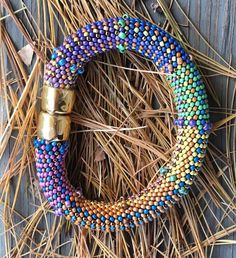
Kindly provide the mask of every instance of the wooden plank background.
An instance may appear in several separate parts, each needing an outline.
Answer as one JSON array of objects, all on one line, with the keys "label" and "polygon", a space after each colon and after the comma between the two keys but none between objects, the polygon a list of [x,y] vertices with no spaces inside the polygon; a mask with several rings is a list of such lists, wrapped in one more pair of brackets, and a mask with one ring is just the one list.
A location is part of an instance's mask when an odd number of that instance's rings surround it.
[{"label": "wooden plank background", "polygon": [[[235,20],[236,0],[179,0],[178,2],[193,23],[211,46],[227,61],[231,61],[233,67],[235,67],[236,57],[236,49],[234,44],[236,44],[236,31]],[[173,12],[174,16],[179,22],[183,31],[193,47],[214,58],[215,57],[200,37],[196,33],[191,26],[188,26],[187,20],[174,3]],[[4,18],[4,24],[16,47],[20,49],[27,44],[24,38],[19,32],[11,18]],[[222,107],[227,109],[225,92],[224,90],[226,86],[226,78],[220,77],[213,77],[210,81],[213,84],[216,91]],[[218,258],[232,258],[236,257],[236,247],[229,245],[215,246],[212,256]],[[16,208],[24,207],[23,215],[31,214],[32,213],[25,204],[29,201],[25,189],[26,185],[23,181],[21,185],[20,196]],[[157,2],[150,0],[144,1],[147,7],[152,13],[157,23],[164,20],[163,15],[157,12],[154,12],[151,7]],[[24,0],[25,5],[26,5],[34,17],[38,16],[37,15],[36,1]],[[3,228],[0,221],[0,257],[4,257],[4,245]],[[3,169],[7,161],[10,150],[10,144],[0,162],[0,174]],[[224,137],[220,138],[219,135],[216,139],[217,144],[223,152],[225,149]],[[14,11],[20,8],[20,0],[11,0]],[[21,18],[24,25],[25,18],[21,13],[18,13],[17,17]],[[234,87],[233,80],[228,83],[233,92]],[[1,15],[3,16],[7,14],[3,9]],[[211,216],[207,224],[211,225]],[[236,239],[235,233],[230,239]],[[217,214],[217,209],[215,214],[220,217],[221,214]],[[211,105],[216,105],[213,101]],[[218,120],[216,116],[214,120]]]}]

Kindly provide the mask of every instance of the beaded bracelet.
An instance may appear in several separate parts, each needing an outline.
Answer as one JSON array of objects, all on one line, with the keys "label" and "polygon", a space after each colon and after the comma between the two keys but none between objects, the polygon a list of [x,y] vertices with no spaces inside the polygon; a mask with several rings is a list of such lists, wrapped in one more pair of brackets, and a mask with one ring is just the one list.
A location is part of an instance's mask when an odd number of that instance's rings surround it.
[{"label": "beaded bracelet", "polygon": [[[39,185],[56,215],[64,215],[66,219],[82,227],[105,231],[129,230],[129,229],[152,220],[161,214],[165,212],[183,196],[187,194],[192,183],[199,171],[205,156],[211,125],[209,118],[208,102],[204,84],[195,65],[177,40],[168,33],[150,22],[124,15],[123,17],[105,19],[87,25],[69,36],[62,45],[53,51],[50,62],[46,66],[42,96],[42,110],[39,115],[38,124],[38,137],[35,141],[37,175],[39,179]],[[65,157],[69,146],[68,142],[71,121],[70,116],[75,98],[74,88],[78,75],[83,73],[85,64],[98,54],[112,49],[117,49],[122,53],[126,50],[137,52],[153,61],[159,70],[165,74],[174,93],[174,101],[178,114],[175,124],[177,128],[177,142],[170,163],[159,170],[159,175],[155,182],[139,193],[115,202],[100,202],[93,200],[88,200],[83,196],[81,191],[77,191],[68,180],[65,162]]]}]

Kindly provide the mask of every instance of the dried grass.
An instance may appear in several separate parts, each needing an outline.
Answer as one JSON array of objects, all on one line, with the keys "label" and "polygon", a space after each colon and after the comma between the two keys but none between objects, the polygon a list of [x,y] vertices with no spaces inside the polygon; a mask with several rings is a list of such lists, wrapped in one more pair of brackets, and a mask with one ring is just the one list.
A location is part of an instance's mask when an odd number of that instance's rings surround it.
[{"label": "dried grass", "polygon": [[[175,35],[189,51],[205,74],[209,96],[219,107],[211,108],[212,116],[219,115],[223,118],[215,122],[207,159],[203,170],[190,194],[164,216],[154,222],[125,233],[94,233],[80,229],[53,215],[45,199],[41,196],[35,174],[32,139],[36,135],[37,107],[43,71],[42,67],[46,62],[46,56],[52,48],[60,43],[63,37],[74,31],[77,27],[104,17],[112,17],[126,13],[153,21],[143,2],[133,1],[130,8],[124,1],[46,0],[32,2],[39,16],[34,18],[25,4],[20,0],[20,8],[14,11],[8,1],[1,0],[1,9],[7,13],[0,18],[0,41],[1,47],[0,72],[1,76],[0,155],[1,159],[0,200],[2,208],[0,214],[4,229],[0,237],[4,240],[0,248],[6,250],[6,257],[211,257],[214,247],[220,245],[232,245],[236,242],[229,237],[236,231],[235,220],[235,167],[236,163],[235,146],[236,115],[235,111],[235,87],[226,105],[226,109],[221,109],[221,103],[210,82],[212,76],[226,76],[228,80],[225,86],[226,96],[230,93],[229,80],[236,79],[236,71],[208,44],[197,30],[202,41],[217,58],[212,59],[191,47],[164,1],[157,1],[166,18],[163,27]],[[150,62],[133,53],[123,55],[113,52],[97,58],[86,67],[87,72],[84,78],[79,79],[76,107],[73,113],[74,125],[70,140],[71,148],[68,157],[69,178],[76,185],[82,184],[85,197],[107,200],[114,200],[138,191],[156,178],[159,167],[169,160],[175,141],[175,130],[173,126],[174,111],[171,91],[163,77]],[[4,25],[7,19],[13,19],[15,25],[35,51],[35,57],[30,71],[23,65],[16,48]],[[218,149],[213,135],[221,135],[225,141],[225,148]],[[18,17],[19,13],[23,16],[24,25]],[[195,26],[188,20],[189,26]],[[175,2],[181,12],[181,7]]]}]

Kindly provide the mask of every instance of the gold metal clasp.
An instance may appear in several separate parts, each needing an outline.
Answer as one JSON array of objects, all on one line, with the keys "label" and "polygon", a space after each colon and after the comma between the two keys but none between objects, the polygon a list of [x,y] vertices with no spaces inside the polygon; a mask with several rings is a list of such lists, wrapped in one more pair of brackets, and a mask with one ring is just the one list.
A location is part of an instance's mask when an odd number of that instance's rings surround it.
[{"label": "gold metal clasp", "polygon": [[50,86],[44,85],[43,88],[42,95],[42,99],[41,106],[42,110],[50,114],[68,114],[72,112],[74,101],[75,103],[75,94],[74,90],[55,88]]},{"label": "gold metal clasp", "polygon": [[65,115],[55,114],[54,115],[41,111],[39,115],[38,121],[37,132],[38,137],[47,140],[56,140],[63,141],[68,140],[70,132],[70,129],[71,119],[69,115]]}]

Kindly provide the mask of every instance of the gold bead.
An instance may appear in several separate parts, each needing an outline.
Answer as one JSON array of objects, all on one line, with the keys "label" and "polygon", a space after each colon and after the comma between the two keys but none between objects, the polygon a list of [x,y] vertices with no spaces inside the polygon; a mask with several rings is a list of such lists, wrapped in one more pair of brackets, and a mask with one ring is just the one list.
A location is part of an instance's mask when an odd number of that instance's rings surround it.
[{"label": "gold bead", "polygon": [[49,86],[45,85],[43,86],[42,97],[42,101],[41,106],[42,110],[48,113],[53,114],[67,114],[71,113],[75,99],[75,92],[72,90],[56,88]]},{"label": "gold bead", "polygon": [[71,120],[70,116],[66,115],[52,115],[41,111],[39,115],[38,123],[37,132],[38,137],[47,140],[59,140],[61,141],[68,140],[70,132],[70,126]]}]

